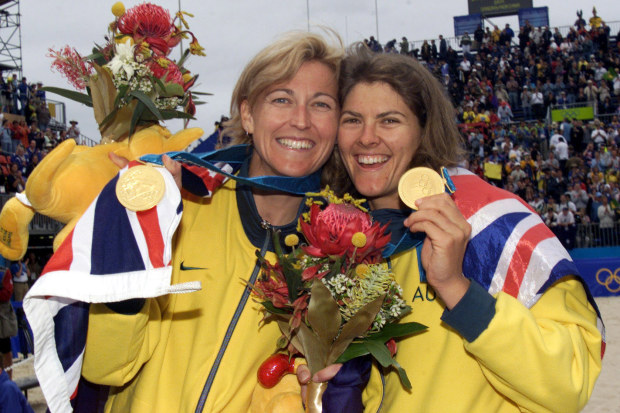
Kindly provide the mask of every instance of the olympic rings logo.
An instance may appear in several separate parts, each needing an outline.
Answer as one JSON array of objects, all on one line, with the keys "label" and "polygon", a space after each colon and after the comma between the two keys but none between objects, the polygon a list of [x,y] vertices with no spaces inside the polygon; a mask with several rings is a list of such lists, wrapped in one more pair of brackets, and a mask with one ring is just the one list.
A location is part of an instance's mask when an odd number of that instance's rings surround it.
[{"label": "olympic rings logo", "polygon": [[[612,273],[610,269],[606,268],[602,268],[597,271],[596,275],[596,279],[598,283],[606,287],[609,292],[614,293],[620,292],[620,276],[619,274],[620,270],[620,266]],[[601,280],[601,276],[607,273],[607,275],[604,281]]]}]

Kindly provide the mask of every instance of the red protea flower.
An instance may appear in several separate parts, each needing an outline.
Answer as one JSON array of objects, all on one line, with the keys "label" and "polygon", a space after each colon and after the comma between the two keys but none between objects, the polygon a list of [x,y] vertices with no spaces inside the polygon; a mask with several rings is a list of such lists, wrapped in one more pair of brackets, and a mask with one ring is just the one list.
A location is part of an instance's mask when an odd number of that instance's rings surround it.
[{"label": "red protea flower", "polygon": [[119,31],[124,34],[132,36],[136,44],[142,41],[147,41],[155,54],[164,56],[168,54],[171,48],[178,44],[179,40],[175,34],[176,30],[169,12],[161,6],[148,3],[144,3],[131,8],[124,13],[118,20],[117,26]]},{"label": "red protea flower", "polygon": [[263,275],[258,279],[253,287],[254,293],[262,300],[271,302],[276,308],[282,308],[290,306],[288,294],[288,288],[284,277],[278,264],[274,266],[267,264],[268,268],[264,270]]},{"label": "red protea flower", "polygon": [[[300,222],[302,232],[310,245],[302,247],[307,254],[318,257],[325,257],[331,255],[346,255],[351,258],[355,250],[355,262],[374,262],[379,259],[381,250],[389,241],[389,234],[384,234],[387,225],[383,226],[377,223],[373,223],[369,215],[350,204],[330,204],[323,210],[316,204],[312,204],[310,212],[310,223]],[[356,249],[352,242],[353,235],[360,232],[366,236],[366,244]]]},{"label": "red protea flower", "polygon": [[180,70],[176,64],[171,60],[165,57],[159,57],[150,60],[146,63],[147,66],[152,72],[154,76],[160,79],[164,79],[165,82],[172,83],[176,83],[180,85],[180,86],[184,86],[184,81],[183,76]]}]

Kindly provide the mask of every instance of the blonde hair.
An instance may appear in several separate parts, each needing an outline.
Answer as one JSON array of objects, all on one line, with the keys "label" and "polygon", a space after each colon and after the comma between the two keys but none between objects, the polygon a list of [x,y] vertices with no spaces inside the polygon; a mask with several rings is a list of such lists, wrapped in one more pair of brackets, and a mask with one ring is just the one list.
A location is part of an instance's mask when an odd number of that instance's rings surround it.
[{"label": "blonde hair", "polygon": [[340,64],[344,51],[341,39],[335,31],[328,29],[323,29],[336,40],[337,45],[330,44],[320,34],[305,32],[291,32],[284,35],[261,51],[247,64],[239,78],[233,92],[231,102],[231,119],[225,123],[223,135],[231,137],[231,144],[251,143],[251,139],[243,128],[240,110],[241,103],[247,100],[249,107],[253,108],[260,94],[272,85],[287,81],[293,78],[303,63],[311,61],[316,61],[324,64],[334,72],[335,80],[339,77]]}]

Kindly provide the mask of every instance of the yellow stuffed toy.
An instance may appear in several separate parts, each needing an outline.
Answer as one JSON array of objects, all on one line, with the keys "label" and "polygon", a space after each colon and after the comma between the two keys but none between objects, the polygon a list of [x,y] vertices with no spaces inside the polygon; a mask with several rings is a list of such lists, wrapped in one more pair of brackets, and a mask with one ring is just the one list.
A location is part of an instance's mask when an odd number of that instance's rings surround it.
[{"label": "yellow stuffed toy", "polygon": [[305,359],[301,358],[296,358],[292,360],[282,353],[276,353],[264,361],[259,368],[257,373],[258,379],[253,393],[249,413],[303,413],[304,410],[301,398],[301,388],[295,373],[297,368],[301,364],[305,364]]},{"label": "yellow stuffed toy", "polygon": [[65,141],[47,155],[34,170],[27,181],[25,191],[7,202],[0,214],[0,254],[9,260],[17,260],[24,256],[28,245],[28,226],[36,212],[66,224],[53,241],[55,251],[91,203],[104,187],[118,172],[119,168],[107,156],[111,152],[133,161],[144,154],[183,150],[190,143],[201,136],[204,132],[199,128],[185,129],[173,135],[166,129],[158,125],[154,125],[135,133],[130,139],[89,147],[78,145],[71,139]]}]

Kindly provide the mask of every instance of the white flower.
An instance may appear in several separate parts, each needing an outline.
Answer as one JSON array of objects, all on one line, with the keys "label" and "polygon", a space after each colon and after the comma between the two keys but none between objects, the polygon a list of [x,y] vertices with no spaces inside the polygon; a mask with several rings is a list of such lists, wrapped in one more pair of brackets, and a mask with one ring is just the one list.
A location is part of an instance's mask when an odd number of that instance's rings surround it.
[{"label": "white flower", "polygon": [[131,79],[134,74],[135,66],[134,53],[135,45],[131,45],[130,39],[128,39],[123,43],[115,44],[115,55],[111,61],[106,64],[115,76],[119,74],[122,69],[126,75],[126,79]]}]

